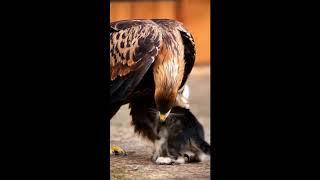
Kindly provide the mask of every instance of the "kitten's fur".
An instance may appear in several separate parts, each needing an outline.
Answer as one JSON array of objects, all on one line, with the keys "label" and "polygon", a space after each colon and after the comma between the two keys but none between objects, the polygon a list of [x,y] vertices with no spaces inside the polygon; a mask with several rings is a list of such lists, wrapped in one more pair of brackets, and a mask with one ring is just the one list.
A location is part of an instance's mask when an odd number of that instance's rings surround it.
[{"label": "kitten's fur", "polygon": [[204,131],[202,126],[194,115],[190,112],[188,103],[189,91],[187,86],[179,93],[181,94],[180,99],[177,99],[177,106],[172,109],[170,114],[164,123],[160,123],[158,112],[155,107],[156,107],[155,103],[151,104],[145,104],[144,100],[149,99],[152,103],[153,94],[147,95],[147,92],[141,93],[141,96],[137,95],[131,102],[130,105],[132,118],[132,124],[134,127],[135,132],[141,135],[154,143],[154,152],[152,158],[153,161],[160,164],[182,163],[196,161],[201,161],[210,156],[210,146],[204,139]]},{"label": "kitten's fur", "polygon": [[[197,161],[203,161],[205,158],[210,156],[210,146],[204,139],[204,131],[202,125],[198,121],[195,116],[191,113],[189,109],[178,107],[174,107],[166,121],[163,124],[159,121],[154,121],[154,127],[159,138],[159,139],[154,142],[155,147],[153,156],[152,160],[159,164],[181,163]],[[154,118],[159,119],[155,113]]]}]

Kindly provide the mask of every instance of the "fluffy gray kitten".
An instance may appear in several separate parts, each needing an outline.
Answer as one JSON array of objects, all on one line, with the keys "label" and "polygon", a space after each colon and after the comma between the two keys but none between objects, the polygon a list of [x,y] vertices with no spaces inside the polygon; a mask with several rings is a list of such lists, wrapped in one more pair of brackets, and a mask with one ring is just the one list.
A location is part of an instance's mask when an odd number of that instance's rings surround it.
[{"label": "fluffy gray kitten", "polygon": [[[210,158],[210,146],[204,139],[204,130],[202,125],[198,121],[196,117],[190,112],[188,103],[189,91],[188,86],[186,86],[178,93],[180,93],[176,100],[176,106],[172,108],[170,114],[164,122],[161,122],[159,118],[159,113],[156,109],[155,103],[151,104],[147,104],[141,100],[145,99],[147,103],[149,99],[152,103],[153,96],[152,91],[148,97],[146,92],[142,93],[141,97],[137,95],[135,99],[133,99],[129,106],[131,108],[132,124],[134,126],[135,132],[141,135],[154,143],[154,150],[152,158],[152,161],[158,164],[165,164],[195,162],[203,161]],[[134,111],[137,113],[132,113]]]},{"label": "fluffy gray kitten", "polygon": [[172,110],[170,115],[165,122],[155,121],[154,125],[158,139],[154,141],[154,150],[152,158],[153,161],[158,164],[165,164],[195,162],[199,162],[210,158],[210,146],[204,139],[204,132],[203,127],[198,121],[195,116],[191,113],[189,109],[178,107],[174,107]]}]

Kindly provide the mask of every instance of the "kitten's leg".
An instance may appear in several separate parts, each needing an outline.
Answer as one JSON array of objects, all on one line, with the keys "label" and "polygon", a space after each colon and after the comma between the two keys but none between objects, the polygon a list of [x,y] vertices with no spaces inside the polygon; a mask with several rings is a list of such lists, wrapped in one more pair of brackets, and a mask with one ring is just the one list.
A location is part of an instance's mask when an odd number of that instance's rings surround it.
[{"label": "kitten's leg", "polygon": [[185,158],[182,156],[178,156],[176,160],[174,160],[174,163],[179,164],[185,164],[186,162]]},{"label": "kitten's leg", "polygon": [[185,160],[182,154],[178,152],[181,150],[176,147],[168,147],[168,151],[169,149],[168,154],[170,155],[168,155],[172,160],[175,164],[184,164],[185,162]]},{"label": "kitten's leg", "polygon": [[167,165],[172,164],[175,162],[169,157],[158,157],[156,161],[155,162],[156,164]]},{"label": "kitten's leg", "polygon": [[165,136],[161,133],[159,133],[160,138],[154,141],[154,152],[152,157],[152,161],[156,162],[159,157],[164,156],[163,151],[165,150],[164,147],[165,149],[167,145],[166,143],[167,139],[166,136]]},{"label": "kitten's leg", "polygon": [[156,162],[154,161],[156,161],[159,156],[160,158],[161,147],[164,142],[164,138],[160,138],[154,141],[154,149],[152,159],[152,161]]},{"label": "kitten's leg", "polygon": [[202,152],[198,152],[200,153],[197,153],[196,160],[202,162],[206,161],[210,161],[210,156]]},{"label": "kitten's leg", "polygon": [[[194,153],[190,151],[185,151],[185,152],[175,157],[178,157],[174,159],[172,158],[173,162],[177,164],[183,164],[191,162],[196,161],[197,155]],[[175,156],[171,156],[173,157]]]},{"label": "kitten's leg", "polygon": [[156,163],[159,164],[174,164],[172,163],[182,164],[184,163],[184,159],[182,159],[182,160],[178,158],[180,156],[177,153],[171,154],[168,149],[168,144],[167,142],[162,145],[162,151],[161,156],[157,158]]},{"label": "kitten's leg", "polygon": [[[195,150],[196,154],[195,160],[201,162],[210,160],[210,149],[211,149],[209,144],[207,142],[200,138],[198,138],[194,140],[193,138],[191,141],[192,145]],[[195,141],[196,140],[198,141]]]},{"label": "kitten's leg", "polygon": [[191,151],[186,151],[183,153],[183,157],[186,163],[187,161],[188,163],[191,162],[195,161],[196,155],[196,154]]},{"label": "kitten's leg", "polygon": [[173,155],[172,157],[168,151],[167,134],[167,132],[164,128],[161,132],[160,130],[159,136],[161,136],[160,140],[155,142],[155,152],[153,156],[153,159],[156,164],[163,164],[167,165],[169,164],[173,164],[175,159],[174,159]]},{"label": "kitten's leg", "polygon": [[183,164],[195,161],[196,157],[196,154],[190,151],[187,151],[183,153],[175,156],[171,155],[168,156],[168,158],[170,158],[172,162],[171,163],[179,164]]}]

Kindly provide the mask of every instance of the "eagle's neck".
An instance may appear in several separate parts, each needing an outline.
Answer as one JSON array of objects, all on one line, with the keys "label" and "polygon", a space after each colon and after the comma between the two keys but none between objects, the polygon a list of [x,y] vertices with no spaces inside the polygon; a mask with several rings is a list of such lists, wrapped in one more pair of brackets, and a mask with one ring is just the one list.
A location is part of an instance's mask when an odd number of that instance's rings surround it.
[{"label": "eagle's neck", "polygon": [[178,52],[174,51],[169,48],[162,48],[157,58],[153,68],[155,85],[155,96],[173,96],[174,99],[180,86],[183,78],[185,65],[183,57],[183,51]]}]

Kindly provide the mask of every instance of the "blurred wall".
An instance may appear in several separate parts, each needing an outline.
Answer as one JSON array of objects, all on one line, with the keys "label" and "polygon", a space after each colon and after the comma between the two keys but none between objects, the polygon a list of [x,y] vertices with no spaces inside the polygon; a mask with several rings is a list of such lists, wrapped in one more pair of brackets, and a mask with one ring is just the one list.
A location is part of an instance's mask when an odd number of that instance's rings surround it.
[{"label": "blurred wall", "polygon": [[160,18],[175,19],[182,22],[186,27],[193,35],[195,40],[197,53],[196,60],[196,64],[210,64],[210,0],[111,0],[110,5],[110,10],[111,12],[110,17],[111,22],[114,21],[128,19],[139,19]]}]

